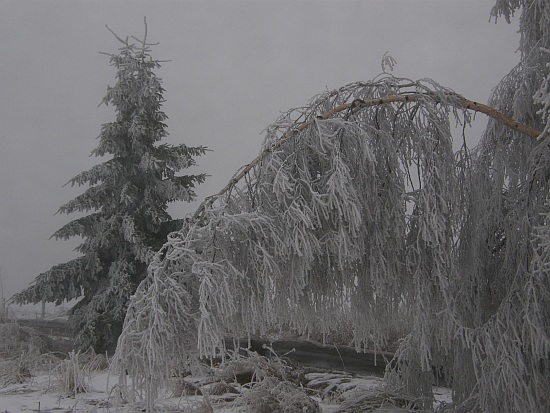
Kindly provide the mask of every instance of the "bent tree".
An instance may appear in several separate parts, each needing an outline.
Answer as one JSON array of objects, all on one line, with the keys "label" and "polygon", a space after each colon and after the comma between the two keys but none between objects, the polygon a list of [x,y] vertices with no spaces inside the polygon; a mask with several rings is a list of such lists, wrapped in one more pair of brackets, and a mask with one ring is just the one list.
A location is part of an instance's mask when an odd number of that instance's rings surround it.
[{"label": "bent tree", "polygon": [[[547,391],[550,385],[550,281],[549,277],[550,243],[550,85],[550,5],[544,1],[498,1],[492,15],[508,17],[521,7],[521,61],[496,88],[487,106],[472,102],[431,80],[414,81],[385,74],[372,81],[354,83],[315,97],[308,106],[284,113],[268,130],[259,156],[235,175],[225,188],[202,203],[191,220],[179,231],[173,232],[151,263],[147,277],[132,298],[117,348],[116,367],[133,376],[131,396],[145,395],[149,408],[174,369],[183,369],[193,357],[223,354],[225,337],[264,334],[271,328],[290,329],[299,334],[331,333],[345,316],[351,321],[356,349],[384,346],[398,327],[409,326],[397,352],[397,369],[387,371],[387,382],[399,390],[422,398],[427,408],[432,404],[432,365],[442,370],[452,381],[454,402],[463,411],[549,411]],[[478,148],[453,150],[453,124],[468,125],[472,109],[491,116]]]},{"label": "bent tree", "polygon": [[74,177],[68,182],[72,185],[89,185],[85,192],[62,206],[58,213],[93,212],[70,222],[54,233],[55,239],[66,239],[76,236],[82,237],[83,242],[75,249],[83,255],[66,263],[59,264],[39,275],[31,286],[12,297],[16,303],[37,303],[43,301],[60,303],[75,299],[80,300],[71,310],[69,321],[77,336],[80,347],[84,349],[92,347],[98,352],[113,350],[122,327],[129,299],[147,273],[147,266],[155,253],[165,242],[167,234],[181,227],[183,221],[173,219],[167,211],[168,203],[176,201],[192,201],[195,197],[194,186],[204,181],[205,175],[178,175],[179,172],[195,164],[194,158],[205,153],[205,147],[189,147],[184,144],[174,145],[157,143],[168,135],[165,122],[167,117],[162,110],[164,88],[155,71],[160,68],[160,62],[152,58],[150,54],[152,44],[147,43],[147,24],[143,39],[115,37],[121,44],[118,54],[108,54],[111,63],[116,69],[117,83],[109,88],[102,103],[115,107],[116,119],[102,126],[98,145],[91,153],[95,156],[108,156],[109,159]]}]

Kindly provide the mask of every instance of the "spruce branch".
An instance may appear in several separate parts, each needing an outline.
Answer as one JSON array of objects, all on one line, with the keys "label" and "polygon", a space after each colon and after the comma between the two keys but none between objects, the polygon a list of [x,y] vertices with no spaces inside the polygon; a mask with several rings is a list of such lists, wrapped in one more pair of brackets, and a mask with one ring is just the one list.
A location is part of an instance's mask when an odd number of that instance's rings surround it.
[{"label": "spruce branch", "polygon": [[[109,32],[111,32],[116,39],[127,47],[129,46],[129,38],[131,38],[140,43],[141,43],[141,50],[145,51],[150,46],[155,46],[159,44],[159,42],[153,43],[147,43],[148,30],[148,26],[146,17],[144,16],[143,21],[144,19],[144,32],[143,39],[140,39],[135,36],[127,36],[124,40],[113,30],[106,24],[105,26]],[[106,53],[100,52],[101,54],[112,55],[111,53]]]},{"label": "spruce branch", "polygon": [[[115,38],[120,42],[126,46],[128,46],[128,38],[127,36],[125,40],[119,36],[106,24],[105,26],[108,31],[112,33]],[[106,53],[104,53],[100,52],[100,53],[104,54],[108,54]],[[111,55],[110,53],[109,55]]]}]

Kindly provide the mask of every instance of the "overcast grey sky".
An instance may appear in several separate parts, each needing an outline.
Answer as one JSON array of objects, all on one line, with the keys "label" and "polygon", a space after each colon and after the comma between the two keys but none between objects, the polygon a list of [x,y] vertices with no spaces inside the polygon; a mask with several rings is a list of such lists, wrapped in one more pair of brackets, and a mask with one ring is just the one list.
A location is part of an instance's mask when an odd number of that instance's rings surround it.
[{"label": "overcast grey sky", "polygon": [[[164,81],[169,138],[166,142],[208,146],[214,151],[198,159],[199,170],[213,175],[198,191],[200,199],[219,190],[240,166],[247,163],[257,154],[262,139],[261,132],[285,110],[306,104],[313,95],[355,81],[372,79],[381,72],[380,59],[387,50],[398,62],[393,74],[414,79],[429,77],[473,100],[486,102],[491,90],[520,58],[515,52],[520,39],[515,24],[488,22],[493,0],[273,1],[266,0],[246,1],[55,1],[0,0],[0,265],[7,297],[24,288],[41,272],[77,256],[72,250],[78,242],[49,240],[50,234],[77,216],[54,215],[59,207],[79,194],[86,188],[61,188],[71,177],[106,159],[89,157],[103,123],[113,120],[112,107],[98,106],[108,86],[115,83],[115,72],[102,52],[115,52],[120,45],[105,28],[105,23],[121,36],[143,34],[143,16],[147,16],[150,41],[161,43],[152,50],[154,58],[170,60],[157,73]],[[170,209],[179,217],[193,211],[194,205],[179,204]]]}]

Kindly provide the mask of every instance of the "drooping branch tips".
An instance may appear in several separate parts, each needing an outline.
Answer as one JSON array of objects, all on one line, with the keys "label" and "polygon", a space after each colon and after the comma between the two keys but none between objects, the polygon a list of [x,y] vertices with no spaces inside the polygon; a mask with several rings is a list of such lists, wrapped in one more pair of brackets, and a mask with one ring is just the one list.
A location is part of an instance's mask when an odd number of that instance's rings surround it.
[{"label": "drooping branch tips", "polygon": [[[487,157],[453,150],[451,116],[467,125],[471,109],[486,113],[504,125],[511,124],[515,132],[502,137],[497,129],[495,142],[505,148],[517,144],[518,151],[503,150],[504,156],[519,154],[538,143],[535,139],[523,139],[515,122],[497,111],[458,96],[454,92],[428,80],[416,82],[387,75],[372,82],[359,82],[315,97],[308,106],[289,111],[267,128],[263,147],[256,158],[237,172],[222,190],[205,200],[180,231],[174,232],[150,264],[148,280],[142,284],[131,306],[131,314],[149,314],[140,318],[128,316],[119,345],[119,366],[130,366],[129,372],[147,377],[153,374],[157,384],[167,379],[159,372],[183,357],[181,353],[206,356],[218,355],[224,348],[223,336],[262,333],[271,326],[287,325],[299,334],[313,333],[326,334],[342,323],[340,317],[349,317],[357,349],[387,343],[392,330],[404,323],[409,334],[403,344],[409,363],[400,366],[400,374],[423,379],[410,381],[406,390],[430,399],[432,362],[451,367],[448,343],[457,337],[449,326],[460,326],[462,337],[456,346],[468,346],[478,333],[470,329],[468,296],[463,297],[464,286],[476,291],[478,281],[473,275],[483,270],[468,268],[470,262],[480,263],[494,256],[471,259],[470,254],[501,249],[500,233],[518,225],[512,221],[502,230],[502,217],[495,218],[497,229],[475,215],[495,208],[477,204],[479,198],[496,199],[503,196],[498,182],[511,182],[512,177],[492,177],[497,166],[487,165]],[[189,316],[183,324],[176,319],[152,326],[150,320],[181,311]],[[131,347],[146,336],[150,355]],[[187,348],[172,345],[182,337],[192,341]],[[513,243],[525,242],[525,235],[508,234]],[[505,173],[520,164],[514,160],[497,172]],[[477,327],[484,332],[492,327],[482,318]],[[533,188],[546,185],[541,179],[533,179]],[[522,194],[515,183],[505,190]],[[139,363],[146,358],[153,364],[144,367]],[[462,357],[469,363],[477,362],[467,354]],[[433,324],[441,330],[434,340]],[[530,175],[513,172],[513,179]],[[455,302],[458,295],[467,305]],[[514,198],[506,208],[515,207]],[[489,239],[491,248],[483,248]],[[477,238],[470,243],[469,234]]]},{"label": "drooping branch tips", "polygon": [[[295,128],[291,129],[277,141],[272,145],[267,147],[253,160],[242,168],[228,183],[224,188],[214,195],[207,197],[194,213],[193,220],[197,219],[203,212],[206,204],[210,204],[216,199],[229,191],[259,163],[269,154],[285,143],[295,132],[300,132],[311,126],[317,118],[325,120],[330,118],[338,113],[348,110],[357,111],[366,107],[396,103],[411,103],[419,101],[437,103],[442,99],[435,94],[423,92],[425,93],[410,93],[386,96],[367,100],[360,99],[356,99],[351,102],[341,104],[326,111],[295,126]],[[531,138],[538,139],[542,137],[543,132],[517,121],[489,106],[472,101],[456,94],[447,94],[447,103],[458,108],[474,111],[482,113]],[[410,84],[406,84],[403,86],[410,86]]]},{"label": "drooping branch tips", "polygon": [[[393,331],[400,339],[395,368],[387,372],[385,383],[415,397],[428,410],[432,409],[432,365],[453,380],[453,411],[550,412],[550,329],[550,284],[548,274],[550,255],[550,138],[549,57],[540,48],[550,50],[550,3],[546,0],[499,0],[492,14],[507,17],[522,5],[520,63],[495,87],[487,106],[468,100],[428,79],[416,82],[384,75],[370,82],[359,82],[315,97],[307,106],[288,111],[267,129],[263,146],[257,158],[236,173],[223,190],[204,201],[185,227],[168,235],[168,242],[156,255],[131,304],[115,358],[123,382],[127,372],[152,407],[158,386],[167,385],[174,368],[187,371],[183,361],[224,351],[223,337],[266,333],[267,329],[286,327],[298,335],[316,333],[324,336],[347,321],[358,351],[375,342],[384,347]],[[472,109],[491,116],[479,145],[470,150],[465,142],[457,153],[453,149],[451,118],[464,127],[470,123]]]}]

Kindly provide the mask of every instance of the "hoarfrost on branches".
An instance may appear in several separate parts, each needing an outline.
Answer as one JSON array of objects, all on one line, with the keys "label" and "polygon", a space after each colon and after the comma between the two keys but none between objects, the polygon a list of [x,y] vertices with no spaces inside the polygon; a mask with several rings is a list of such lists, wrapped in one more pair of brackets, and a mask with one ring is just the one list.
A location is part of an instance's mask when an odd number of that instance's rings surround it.
[{"label": "hoarfrost on branches", "polygon": [[[550,286],[548,281],[550,142],[548,132],[548,50],[550,46],[550,5],[543,0],[517,1],[498,0],[492,15],[508,18],[522,6],[520,62],[495,89],[488,106],[473,102],[430,80],[413,81],[384,74],[370,82],[359,82],[314,97],[307,106],[289,111],[269,127],[259,156],[240,170],[220,193],[206,199],[180,231],[172,233],[149,267],[148,277],[132,300],[117,351],[117,366],[149,384],[134,389],[152,403],[157,391],[168,379],[168,368],[197,356],[224,355],[224,338],[266,333],[270,329],[290,328],[297,334],[330,333],[345,316],[351,320],[356,349],[385,346],[393,332],[409,326],[398,350],[395,368],[387,371],[386,382],[401,392],[421,398],[425,407],[431,407],[433,368],[442,371],[452,384],[455,407],[465,410],[516,412],[549,410]],[[479,146],[453,152],[451,126],[470,123],[469,110],[481,111],[492,117]],[[173,287],[177,294],[164,290]]]}]

